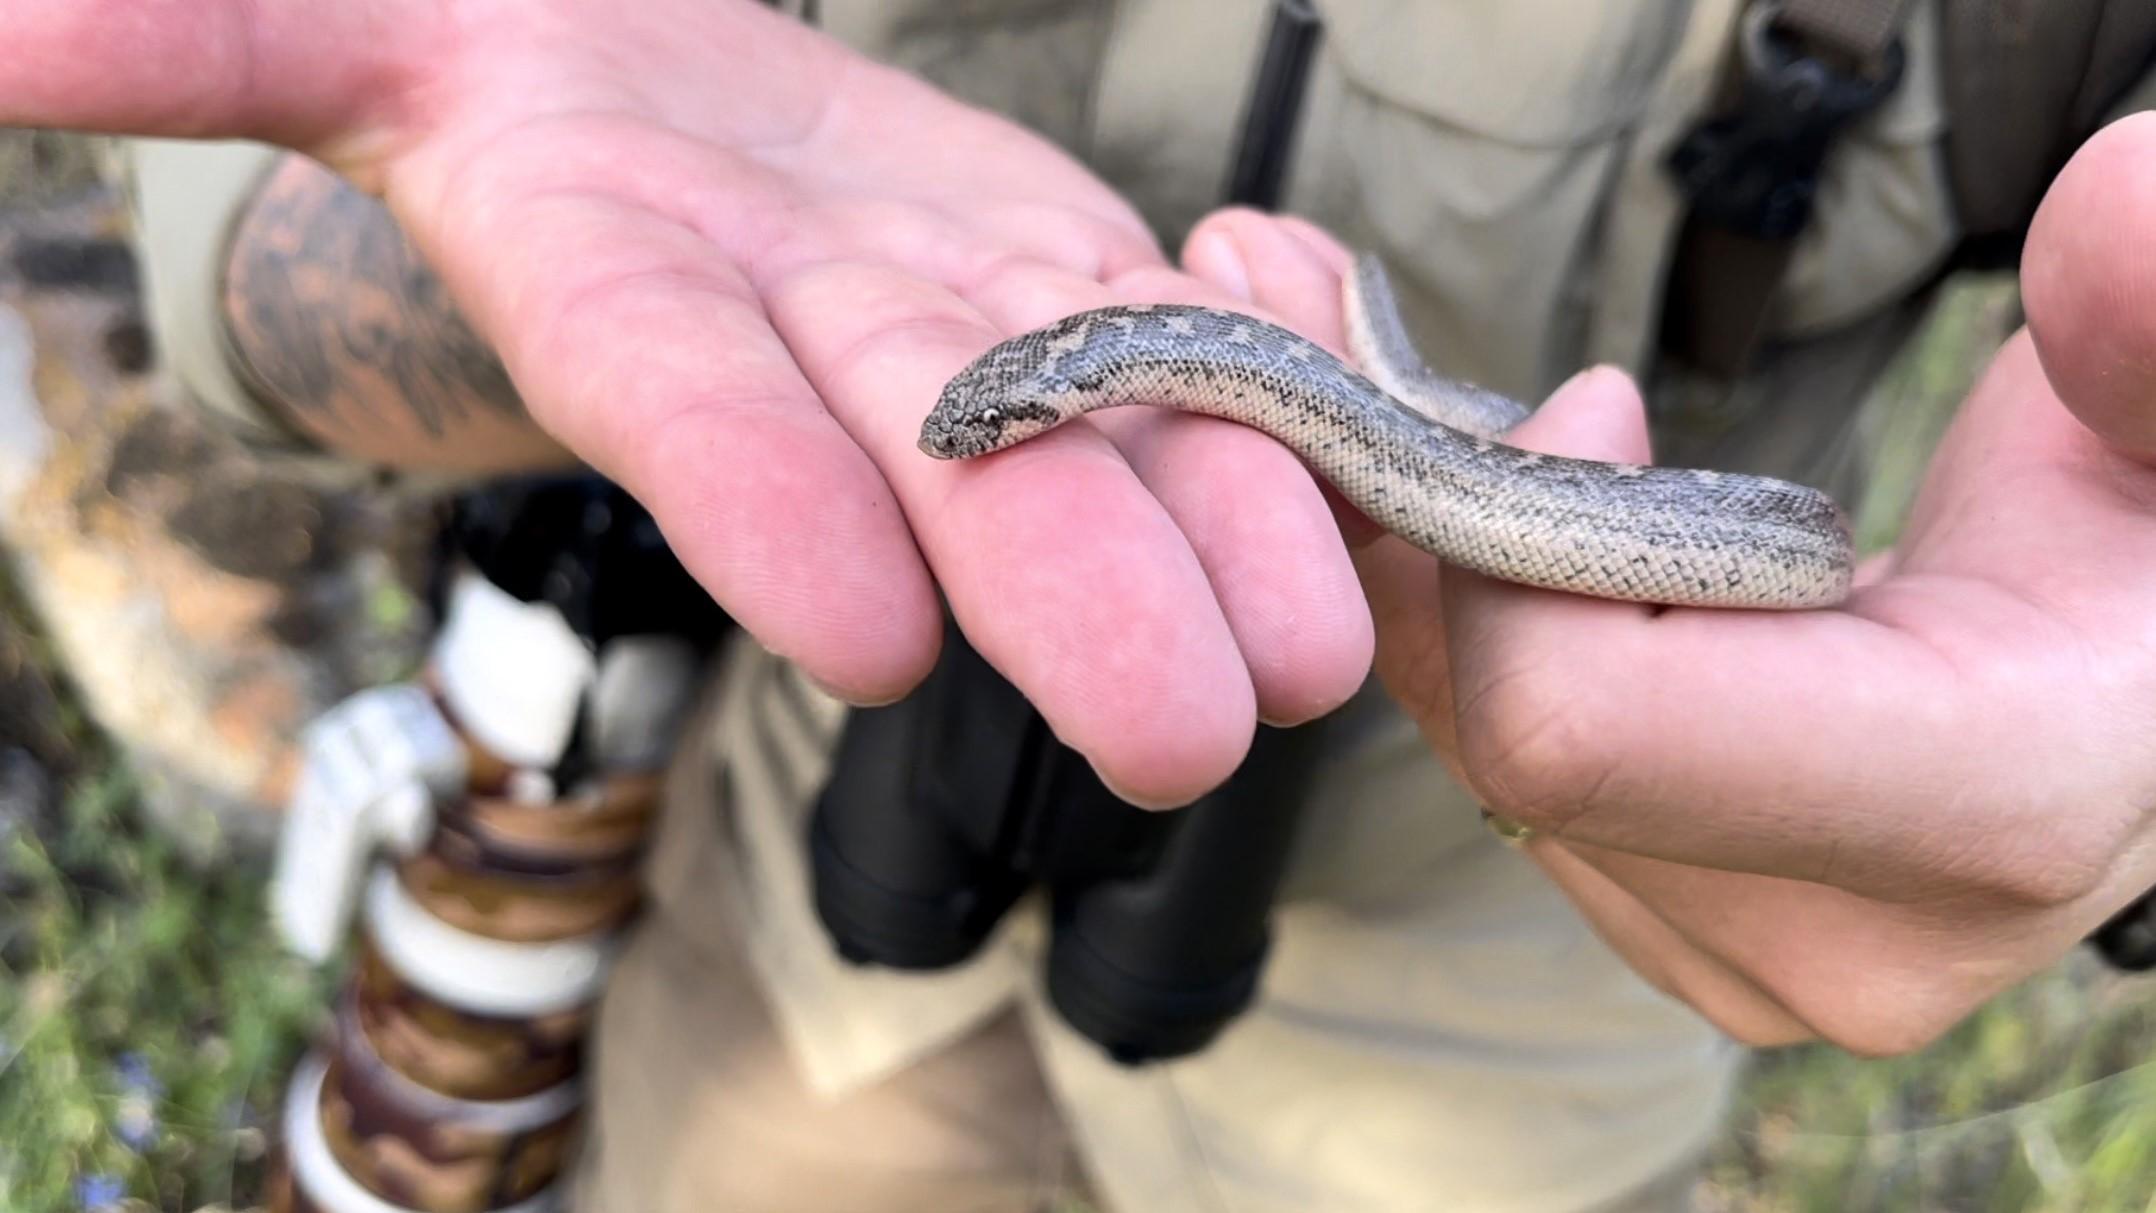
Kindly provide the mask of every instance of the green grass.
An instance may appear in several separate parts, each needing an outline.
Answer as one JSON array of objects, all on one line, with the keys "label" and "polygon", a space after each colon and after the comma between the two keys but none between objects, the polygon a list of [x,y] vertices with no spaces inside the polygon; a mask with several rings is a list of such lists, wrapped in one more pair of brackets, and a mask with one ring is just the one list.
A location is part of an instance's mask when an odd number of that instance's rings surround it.
[{"label": "green grass", "polygon": [[2091,955],[2080,953],[1995,1001],[1932,1047],[1910,1057],[1870,1062],[1818,1045],[1761,1055],[1747,1088],[1742,1112],[1709,1168],[1712,1208],[1827,1213],[1880,1210],[1950,1210],[1955,1213],[2141,1213],[2156,1209],[2156,1068],[2144,1064],[2156,1039],[2156,979],[2110,975]]},{"label": "green grass", "polygon": [[2019,322],[2015,280],[2011,274],[1965,275],[1943,286],[1919,334],[1881,381],[1863,419],[1862,439],[1875,454],[1864,499],[1853,505],[1855,540],[1860,551],[1873,552],[1892,544],[1921,484],[1930,456],[1994,351]]},{"label": "green grass", "polygon": [[[140,818],[130,777],[102,742],[61,708],[73,773],[43,808],[17,803],[18,815],[0,818],[0,1211],[28,1213],[95,1207],[124,1192],[138,1209],[185,1211],[247,1203],[259,1185],[267,1125],[274,1123],[282,1078],[306,1026],[319,1014],[327,991],[310,971],[282,956],[265,927],[264,872],[258,862],[232,861],[211,871],[192,868]],[[0,634],[9,628],[8,595],[0,592]]]},{"label": "green grass", "polygon": [[315,1014],[323,996],[309,976],[276,954],[264,935],[259,873],[245,868],[202,874],[181,866],[172,848],[133,824],[130,783],[114,767],[72,788],[65,800],[65,824],[50,842],[17,834],[4,859],[10,905],[0,947],[0,1144],[0,1185],[0,1209],[32,1210],[77,1208],[76,1180],[108,1175],[162,1209],[184,1209],[232,1201],[252,1178],[297,1028]]}]

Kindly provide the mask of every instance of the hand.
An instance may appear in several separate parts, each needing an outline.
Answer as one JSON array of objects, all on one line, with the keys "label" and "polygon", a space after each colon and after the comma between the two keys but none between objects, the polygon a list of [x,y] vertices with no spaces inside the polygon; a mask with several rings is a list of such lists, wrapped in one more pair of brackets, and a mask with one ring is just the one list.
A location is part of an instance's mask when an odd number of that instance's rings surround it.
[{"label": "hand", "polygon": [[[1438,564],[1387,536],[1357,552],[1378,623],[1378,669],[1434,745],[1492,809],[1532,828],[1528,850],[1637,970],[1741,1040],[1772,1044],[1820,1036],[1864,1054],[1919,1048],[2002,988],[2047,965],[2156,880],[2149,816],[2156,803],[2156,227],[2156,115],[2120,122],[2087,145],[2051,189],[2027,248],[2022,284],[2032,327],[2002,350],[1945,440],[1898,547],[1861,570],[1858,591],[1841,610],[1780,614],[1648,609],[1504,585]],[[1643,461],[1648,444],[1637,390],[1617,371],[1595,370],[1566,385],[1514,439],[1546,453]],[[1255,280],[1256,298],[1319,338],[1338,335],[1330,284],[1278,273]],[[1308,228],[1282,232],[1245,216],[1236,234],[1245,247],[1299,240],[1337,275],[1345,254]]]},{"label": "hand", "polygon": [[550,434],[645,502],[690,570],[755,636],[850,701],[881,702],[905,693],[933,663],[941,636],[939,587],[970,639],[1126,797],[1149,804],[1184,802],[1221,781],[1242,758],[1257,716],[1290,723],[1322,714],[1351,694],[1369,669],[1370,618],[1322,495],[1291,455],[1251,431],[1201,419],[1125,414],[969,467],[938,463],[915,449],[916,430],[945,380],[1000,337],[1094,305],[1136,300],[1229,303],[1230,297],[1172,270],[1128,206],[1052,147],[744,0],[297,3],[231,0],[0,0],[0,122],[168,134],[254,137],[311,153],[382,196],[507,366],[524,403]]}]

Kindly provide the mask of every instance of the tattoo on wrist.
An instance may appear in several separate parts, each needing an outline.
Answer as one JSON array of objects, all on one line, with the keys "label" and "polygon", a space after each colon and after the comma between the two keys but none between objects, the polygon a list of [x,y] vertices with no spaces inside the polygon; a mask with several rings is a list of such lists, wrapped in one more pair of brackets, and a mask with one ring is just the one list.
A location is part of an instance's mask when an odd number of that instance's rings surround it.
[{"label": "tattoo on wrist", "polygon": [[350,429],[376,424],[415,425],[431,438],[444,439],[481,409],[522,418],[522,406],[498,358],[455,310],[441,281],[404,237],[384,206],[322,170],[276,172],[236,227],[223,294],[226,321],[245,371],[269,401],[311,424]]}]

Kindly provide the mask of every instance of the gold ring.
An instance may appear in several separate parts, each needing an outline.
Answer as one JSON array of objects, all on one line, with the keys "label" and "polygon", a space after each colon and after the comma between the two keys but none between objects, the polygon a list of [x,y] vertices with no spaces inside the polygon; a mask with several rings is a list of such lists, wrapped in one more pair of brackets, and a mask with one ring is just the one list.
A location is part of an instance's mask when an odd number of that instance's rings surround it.
[{"label": "gold ring", "polygon": [[1482,808],[1480,812],[1484,822],[1497,837],[1509,846],[1520,847],[1536,836],[1533,827]]}]

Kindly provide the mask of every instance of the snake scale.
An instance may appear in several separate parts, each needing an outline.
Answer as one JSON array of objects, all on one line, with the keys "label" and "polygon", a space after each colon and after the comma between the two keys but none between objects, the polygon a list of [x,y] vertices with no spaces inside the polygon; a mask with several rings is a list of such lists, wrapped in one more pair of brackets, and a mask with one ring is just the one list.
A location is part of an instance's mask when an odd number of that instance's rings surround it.
[{"label": "snake scale", "polygon": [[1797,609],[1831,606],[1847,596],[1853,563],[1847,520],[1831,496],[1771,478],[1704,470],[1609,463],[1537,454],[1498,441],[1528,411],[1514,400],[1429,372],[1409,341],[1381,265],[1366,255],[1343,285],[1349,348],[1367,376],[1296,333],[1235,312],[1180,305],[1129,305],[1088,311],[997,344],[951,380],[923,425],[919,446],[935,458],[971,458],[1010,446],[1095,409],[1139,403],[1214,416],[1254,427],[1280,441],[1382,528],[1443,559],[1503,580],[1609,599],[1709,607]]}]

